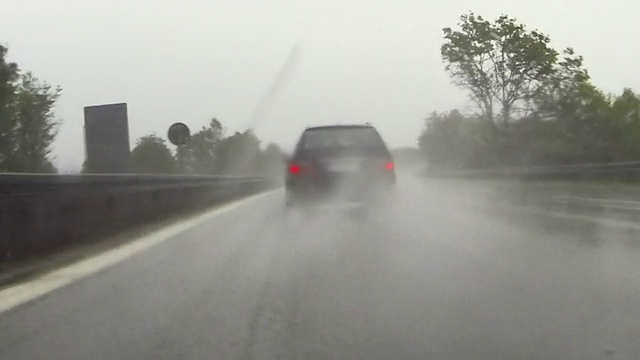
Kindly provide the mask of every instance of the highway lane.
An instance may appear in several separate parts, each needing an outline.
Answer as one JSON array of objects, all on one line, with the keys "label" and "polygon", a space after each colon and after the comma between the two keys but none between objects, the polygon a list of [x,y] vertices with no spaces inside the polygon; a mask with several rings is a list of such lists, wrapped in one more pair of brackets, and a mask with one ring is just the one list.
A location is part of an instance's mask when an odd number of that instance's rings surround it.
[{"label": "highway lane", "polygon": [[312,213],[283,210],[281,193],[270,194],[242,205],[102,271],[0,315],[0,359],[394,359],[640,359],[640,237],[636,230],[577,219],[545,215],[541,207],[532,212],[496,201],[484,186],[401,177],[393,205],[364,215],[347,209],[319,209]]}]

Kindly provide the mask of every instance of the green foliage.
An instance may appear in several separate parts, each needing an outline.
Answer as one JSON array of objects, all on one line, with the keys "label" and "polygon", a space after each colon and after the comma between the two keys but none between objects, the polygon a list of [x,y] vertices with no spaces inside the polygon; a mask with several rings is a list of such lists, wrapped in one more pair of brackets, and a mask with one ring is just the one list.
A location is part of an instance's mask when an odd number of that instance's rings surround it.
[{"label": "green foliage", "polygon": [[[445,42],[441,49],[441,54],[454,83],[466,89],[477,105],[477,114],[464,115],[456,110],[429,116],[419,140],[419,146],[431,166],[462,167],[483,167],[606,162],[640,160],[640,98],[631,90],[626,88],[620,96],[606,95],[591,84],[589,74],[583,66],[583,58],[568,48],[559,53],[549,46],[550,39],[539,31],[529,31],[506,14],[491,22],[470,12],[460,17],[459,30],[444,29]],[[496,117],[496,105],[501,115]]]},{"label": "green foliage", "polygon": [[133,173],[146,174],[171,174],[176,172],[176,165],[173,156],[164,139],[153,134],[139,138],[135,147],[131,153],[131,168]]},{"label": "green foliage", "polygon": [[179,171],[182,173],[201,174],[215,174],[217,166],[217,158],[215,150],[218,144],[224,135],[224,129],[219,121],[213,117],[207,127],[202,127],[202,129],[191,136],[189,143],[178,147],[176,151],[176,160],[178,164]]},{"label": "green foliage", "polygon": [[270,178],[282,178],[285,170],[285,165],[287,158],[284,151],[277,144],[269,143],[261,154],[260,153],[258,170],[260,175],[266,176]]},{"label": "green foliage", "polygon": [[222,174],[239,175],[257,175],[259,166],[260,155],[260,141],[255,135],[252,130],[248,130],[242,133],[238,132],[226,138],[221,140],[216,150],[218,161],[218,172]]},{"label": "green foliage", "polygon": [[554,118],[535,116],[521,118],[511,126],[508,137],[495,137],[484,122],[473,116],[464,116],[456,110],[440,114],[432,114],[425,122],[425,127],[419,139],[419,145],[430,165],[460,168],[567,164],[580,163],[594,163],[624,161],[632,161],[640,159],[640,98],[632,91],[627,89],[620,96],[606,96],[592,86],[585,86],[578,90],[571,101],[557,105],[558,111]]},{"label": "green foliage", "polygon": [[630,89],[625,89],[621,95],[613,99],[611,103],[611,117],[616,119],[616,123],[620,130],[621,140],[618,144],[623,151],[622,160],[637,160],[640,155],[640,97]]},{"label": "green foliage", "polygon": [[19,77],[17,64],[13,63],[7,63],[6,58],[7,48],[0,45],[0,171],[8,171],[8,158],[13,152],[15,133],[16,120],[13,113],[17,83]]},{"label": "green foliage", "polygon": [[21,74],[16,63],[6,63],[7,48],[0,45],[0,172],[19,172],[46,173],[57,172],[50,159],[51,147],[56,137],[60,121],[56,119],[53,110],[61,92],[59,87],[52,87],[46,83],[39,80],[29,72]]},{"label": "green foliage", "polygon": [[486,163],[487,159],[479,157],[484,153],[489,153],[489,141],[492,135],[492,128],[479,117],[466,117],[456,110],[444,113],[432,113],[425,121],[425,129],[419,139],[419,147],[425,154],[429,163],[435,166],[462,167],[470,167]]},{"label": "green foliage", "polygon": [[573,48],[568,48],[564,50],[562,59],[558,60],[554,66],[554,71],[544,78],[544,84],[530,101],[534,109],[534,115],[544,117],[555,117],[562,116],[562,112],[575,110],[575,106],[579,105],[580,93],[588,90],[592,86],[589,82],[590,78],[586,69],[583,68],[583,58],[575,54]]},{"label": "green foliage", "polygon": [[459,31],[455,31],[450,28],[443,29],[445,41],[441,48],[441,55],[446,64],[446,69],[458,85],[469,90],[471,99],[479,106],[482,115],[492,123],[496,122],[495,105],[499,106],[501,125],[505,129],[511,120],[513,112],[526,111],[529,100],[535,97],[544,88],[546,78],[553,73],[558,53],[549,46],[550,39],[544,34],[535,30],[529,31],[514,19],[504,15],[491,22],[471,12],[460,17]]},{"label": "green foliage", "polygon": [[185,174],[231,175],[240,176],[261,176],[278,177],[282,176],[284,155],[281,149],[275,144],[269,144],[263,152],[261,148],[261,142],[251,129],[243,132],[237,132],[229,136],[225,136],[225,130],[218,119],[213,118],[208,125],[191,136],[189,143],[176,148],[175,161],[179,172]]},{"label": "green foliage", "polygon": [[38,80],[30,73],[23,74],[17,89],[14,115],[17,121],[15,129],[15,146],[12,158],[14,171],[21,172],[57,172],[49,160],[52,145],[57,135],[57,130],[60,123],[55,117],[53,109],[60,95],[61,88],[53,88],[49,85]]}]

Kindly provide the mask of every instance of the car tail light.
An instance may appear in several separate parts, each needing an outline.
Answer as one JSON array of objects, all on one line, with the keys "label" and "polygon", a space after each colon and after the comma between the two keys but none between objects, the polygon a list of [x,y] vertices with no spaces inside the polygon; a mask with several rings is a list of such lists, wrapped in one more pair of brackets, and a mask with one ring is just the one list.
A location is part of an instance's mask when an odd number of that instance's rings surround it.
[{"label": "car tail light", "polygon": [[301,167],[299,165],[295,164],[290,164],[288,170],[289,168],[289,172],[293,174],[297,174],[300,173],[301,169]]},{"label": "car tail light", "polygon": [[393,170],[395,166],[394,167],[394,163],[390,161],[385,164],[385,169],[389,170]]},{"label": "car tail light", "polygon": [[312,171],[312,167],[307,164],[299,163],[293,163],[289,164],[288,169],[289,173],[294,175],[298,175],[311,172]]}]

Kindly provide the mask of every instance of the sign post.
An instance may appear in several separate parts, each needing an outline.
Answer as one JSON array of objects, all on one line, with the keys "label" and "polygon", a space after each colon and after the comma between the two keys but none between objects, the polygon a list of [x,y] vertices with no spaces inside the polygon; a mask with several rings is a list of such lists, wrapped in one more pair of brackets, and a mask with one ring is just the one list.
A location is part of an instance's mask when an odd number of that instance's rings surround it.
[{"label": "sign post", "polygon": [[[170,142],[178,148],[177,151],[179,151],[180,147],[188,143],[190,139],[190,131],[187,125],[181,122],[176,122],[170,126],[167,135]],[[182,157],[178,157],[179,164],[181,171],[184,167],[184,160]]]},{"label": "sign post", "polygon": [[181,122],[173,123],[169,128],[168,133],[168,138],[171,143],[177,146],[184,145],[189,142],[190,136],[190,131],[187,125]]}]

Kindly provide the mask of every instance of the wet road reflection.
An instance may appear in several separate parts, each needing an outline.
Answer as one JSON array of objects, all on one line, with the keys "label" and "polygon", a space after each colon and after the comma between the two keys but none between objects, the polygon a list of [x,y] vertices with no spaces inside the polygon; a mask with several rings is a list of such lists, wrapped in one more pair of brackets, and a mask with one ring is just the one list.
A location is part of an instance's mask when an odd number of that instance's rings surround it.
[{"label": "wet road reflection", "polygon": [[567,196],[612,198],[607,192],[569,193],[561,186],[543,188],[519,184],[429,180],[400,176],[394,199],[386,206],[361,210],[328,206],[308,211],[285,209],[283,193],[275,193],[190,230],[138,256],[52,294],[35,303],[0,316],[0,359],[80,358],[193,359],[560,359],[640,359],[640,238],[636,223],[578,200],[567,202]]}]

